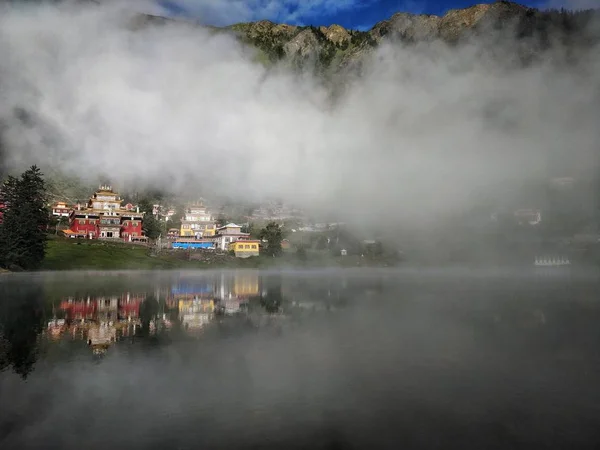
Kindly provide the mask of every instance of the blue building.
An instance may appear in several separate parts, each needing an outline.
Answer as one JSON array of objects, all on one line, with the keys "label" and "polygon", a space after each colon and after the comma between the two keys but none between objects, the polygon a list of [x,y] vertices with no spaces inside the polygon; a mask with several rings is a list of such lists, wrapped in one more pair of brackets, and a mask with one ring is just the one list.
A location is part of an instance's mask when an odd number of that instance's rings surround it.
[{"label": "blue building", "polygon": [[215,244],[211,241],[201,241],[179,242],[176,241],[172,243],[172,249],[215,249]]}]

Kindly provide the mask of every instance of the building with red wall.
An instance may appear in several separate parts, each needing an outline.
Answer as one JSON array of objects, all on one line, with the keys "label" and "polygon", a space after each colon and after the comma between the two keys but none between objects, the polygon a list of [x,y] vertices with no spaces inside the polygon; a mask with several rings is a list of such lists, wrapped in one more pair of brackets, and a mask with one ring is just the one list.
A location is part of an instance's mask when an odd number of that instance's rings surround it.
[{"label": "building with red wall", "polygon": [[123,239],[131,241],[134,238],[143,236],[143,231],[142,227],[143,223],[143,214],[134,212],[126,212],[121,217],[121,235]]},{"label": "building with red wall", "polygon": [[121,206],[122,200],[118,194],[109,186],[101,186],[99,190],[91,197],[85,207],[78,206],[71,212],[69,230],[64,231],[66,236],[73,237],[80,237],[92,239],[109,239],[114,240],[119,239],[129,241],[143,241],[147,239],[143,233],[143,215],[136,207],[134,212],[131,206],[125,207]]}]

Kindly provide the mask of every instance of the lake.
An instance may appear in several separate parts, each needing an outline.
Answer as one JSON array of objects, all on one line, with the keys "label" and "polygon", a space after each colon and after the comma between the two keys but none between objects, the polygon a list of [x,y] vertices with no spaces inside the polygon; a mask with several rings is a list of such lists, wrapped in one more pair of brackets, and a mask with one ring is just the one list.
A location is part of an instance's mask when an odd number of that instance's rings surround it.
[{"label": "lake", "polygon": [[512,448],[595,448],[600,437],[600,276],[592,271],[551,268],[524,270],[433,269],[193,272],[85,272],[0,275],[0,449],[56,448],[239,449]]}]

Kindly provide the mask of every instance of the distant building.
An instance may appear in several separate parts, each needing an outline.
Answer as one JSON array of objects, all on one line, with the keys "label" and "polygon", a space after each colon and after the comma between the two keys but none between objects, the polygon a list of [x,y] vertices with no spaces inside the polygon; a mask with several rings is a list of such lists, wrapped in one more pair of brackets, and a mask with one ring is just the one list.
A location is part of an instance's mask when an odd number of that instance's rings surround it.
[{"label": "distant building", "polygon": [[241,232],[241,226],[231,223],[226,225],[217,229],[217,234],[215,240],[216,247],[224,251],[228,250],[230,244],[239,240],[249,240],[250,234]]},{"label": "distant building", "polygon": [[551,185],[558,188],[564,189],[568,189],[573,187],[576,180],[572,177],[556,177],[551,179]]},{"label": "distant building", "polygon": [[66,203],[64,202],[57,202],[53,204],[51,208],[52,212],[52,216],[59,217],[69,217],[72,208],[68,207]]},{"label": "distant building", "polygon": [[174,209],[170,209],[166,212],[165,217],[165,221],[167,221],[171,220],[172,216],[176,215],[175,214],[175,210]]},{"label": "distant building", "polygon": [[213,239],[189,239],[179,238],[174,240],[171,245],[173,249],[215,249],[215,243]]},{"label": "distant building", "polygon": [[216,233],[216,226],[212,216],[205,206],[201,203],[187,207],[185,211],[185,214],[181,221],[180,236],[183,237],[194,237],[198,239],[205,237],[214,236]]},{"label": "distant building", "polygon": [[519,224],[524,225],[524,224],[535,225],[539,224],[542,220],[541,211],[536,209],[522,209],[514,211],[514,215],[517,220]]},{"label": "distant building", "polygon": [[69,229],[64,232],[68,237],[82,237],[92,239],[107,239],[133,241],[146,241],[147,239],[143,232],[143,213],[139,213],[139,208],[134,209],[121,206],[122,201],[118,194],[109,186],[101,186],[99,190],[91,197],[85,207],[78,206],[71,211]]},{"label": "distant building", "polygon": [[167,234],[167,238],[170,239],[175,239],[179,237],[179,229],[175,228],[172,228],[168,230]]}]

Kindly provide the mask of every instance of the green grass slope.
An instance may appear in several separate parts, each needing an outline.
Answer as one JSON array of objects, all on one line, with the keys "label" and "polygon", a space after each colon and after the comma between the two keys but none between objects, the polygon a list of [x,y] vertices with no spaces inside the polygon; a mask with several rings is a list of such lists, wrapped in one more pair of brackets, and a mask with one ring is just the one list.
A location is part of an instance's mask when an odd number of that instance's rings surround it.
[{"label": "green grass slope", "polygon": [[110,270],[148,270],[191,269],[229,267],[250,268],[260,266],[265,258],[260,257],[243,260],[225,256],[218,261],[200,261],[187,259],[187,252],[168,252],[158,255],[152,255],[150,250],[146,247],[128,244],[97,241],[68,239],[51,237],[49,241],[42,270],[77,270],[81,269]]}]

